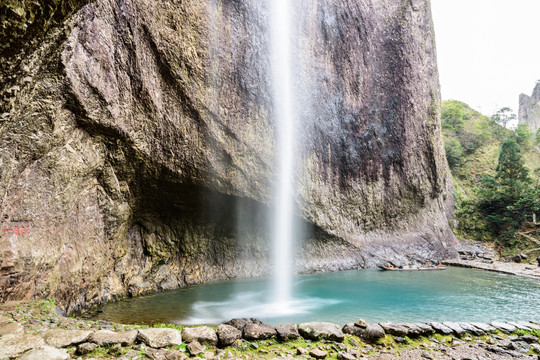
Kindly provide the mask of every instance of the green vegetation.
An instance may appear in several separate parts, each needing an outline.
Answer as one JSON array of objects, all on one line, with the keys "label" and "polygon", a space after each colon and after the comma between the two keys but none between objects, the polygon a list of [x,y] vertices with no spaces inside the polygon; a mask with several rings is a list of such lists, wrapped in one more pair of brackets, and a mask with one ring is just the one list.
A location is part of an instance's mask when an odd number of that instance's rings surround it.
[{"label": "green vegetation", "polygon": [[477,205],[485,219],[489,224],[493,234],[506,237],[521,227],[525,219],[526,214],[538,213],[540,209],[540,188],[531,186],[532,181],[529,175],[529,170],[525,167],[520,147],[514,139],[508,139],[502,144],[495,176],[485,175],[482,180],[482,185],[479,190],[479,197]]},{"label": "green vegetation", "polygon": [[536,228],[529,227],[533,212],[540,217],[539,198],[540,152],[539,147],[540,133],[534,135],[526,124],[520,124],[514,132],[506,128],[516,117],[509,108],[502,108],[490,117],[481,114],[460,101],[445,101],[442,105],[441,117],[446,154],[455,184],[456,215],[459,221],[455,230],[457,237],[488,241],[494,241],[503,254],[510,254],[538,246]]}]

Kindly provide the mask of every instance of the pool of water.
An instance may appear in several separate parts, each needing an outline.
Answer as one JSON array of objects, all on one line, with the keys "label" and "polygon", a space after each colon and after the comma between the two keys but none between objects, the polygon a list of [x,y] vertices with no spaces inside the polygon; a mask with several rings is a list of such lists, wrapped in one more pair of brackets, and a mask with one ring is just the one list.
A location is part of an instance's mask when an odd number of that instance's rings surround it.
[{"label": "pool of water", "polygon": [[383,322],[472,321],[487,322],[496,320],[505,321],[540,320],[540,284],[538,280],[471,269],[449,268],[443,271],[388,272],[376,270],[363,270],[300,276],[295,279],[294,299],[286,304],[274,304],[268,301],[272,296],[269,282],[264,280],[236,281],[194,286],[106,304],[94,318],[123,323],[151,324],[156,323],[173,323],[185,325],[200,324],[216,324],[238,317],[254,317],[273,325],[290,322],[297,323],[308,321],[327,321],[342,325],[362,318],[370,322]]}]

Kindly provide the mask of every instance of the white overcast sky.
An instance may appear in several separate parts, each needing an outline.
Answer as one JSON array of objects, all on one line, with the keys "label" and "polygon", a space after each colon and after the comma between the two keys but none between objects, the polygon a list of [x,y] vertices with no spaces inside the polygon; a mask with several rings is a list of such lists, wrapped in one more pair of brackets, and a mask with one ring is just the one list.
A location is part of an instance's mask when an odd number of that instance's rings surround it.
[{"label": "white overcast sky", "polygon": [[497,109],[507,106],[518,112],[518,99],[520,93],[531,94],[537,80],[540,80],[540,0],[431,0],[435,28],[441,88],[443,100],[455,99],[463,101],[486,115],[492,115]]}]

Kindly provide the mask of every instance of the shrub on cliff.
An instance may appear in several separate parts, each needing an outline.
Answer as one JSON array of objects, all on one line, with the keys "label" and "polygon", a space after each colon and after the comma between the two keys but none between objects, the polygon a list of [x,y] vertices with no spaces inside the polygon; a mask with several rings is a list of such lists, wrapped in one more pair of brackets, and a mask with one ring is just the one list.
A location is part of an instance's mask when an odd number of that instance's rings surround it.
[{"label": "shrub on cliff", "polygon": [[515,135],[517,143],[522,147],[525,148],[529,148],[532,144],[532,136],[533,134],[528,125],[528,124],[523,123],[519,123],[515,131]]}]

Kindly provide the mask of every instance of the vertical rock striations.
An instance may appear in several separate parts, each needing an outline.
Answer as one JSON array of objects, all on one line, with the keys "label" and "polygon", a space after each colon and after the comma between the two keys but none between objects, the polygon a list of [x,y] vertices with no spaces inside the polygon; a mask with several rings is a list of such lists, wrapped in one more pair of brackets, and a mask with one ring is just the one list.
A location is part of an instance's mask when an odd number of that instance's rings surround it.
[{"label": "vertical rock striations", "polygon": [[520,94],[519,101],[519,123],[523,123],[527,124],[532,131],[535,132],[540,128],[540,81],[537,81],[536,85],[531,96],[524,94]]},{"label": "vertical rock striations", "polygon": [[[1,48],[0,163],[2,206],[2,233],[0,241],[0,299],[55,297],[69,312],[116,297],[233,277],[259,276],[267,273],[269,208],[273,183],[275,138],[270,95],[268,52],[268,10],[264,1],[206,1],[97,0],[92,2],[57,1],[45,10],[35,11],[36,2],[1,6],[2,40],[10,33],[19,34]],[[298,147],[297,200],[304,242],[299,252],[298,271],[335,270],[375,265],[377,261],[391,260],[407,262],[415,258],[452,256],[450,231],[445,217],[450,184],[440,135],[438,81],[429,4],[423,0],[379,1],[325,0],[305,1],[295,3],[300,13],[295,43],[302,55],[296,59],[302,144]],[[23,31],[28,16],[13,17],[11,13],[32,14],[32,23],[49,24],[40,31]]]}]

